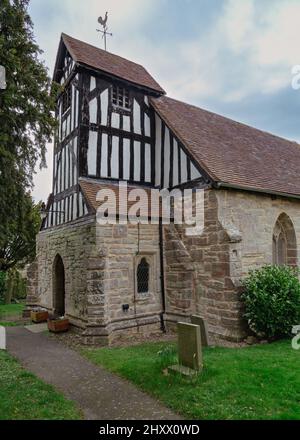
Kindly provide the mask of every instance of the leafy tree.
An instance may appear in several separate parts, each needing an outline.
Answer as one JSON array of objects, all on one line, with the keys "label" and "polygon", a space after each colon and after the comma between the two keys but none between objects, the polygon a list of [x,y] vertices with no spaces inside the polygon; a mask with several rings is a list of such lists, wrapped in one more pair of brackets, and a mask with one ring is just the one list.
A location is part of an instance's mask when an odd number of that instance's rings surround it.
[{"label": "leafy tree", "polygon": [[21,210],[15,221],[11,222],[10,226],[7,230],[4,238],[3,236],[0,251],[0,271],[8,271],[16,266],[21,267],[34,259],[35,255],[36,236],[39,230],[41,221],[40,216],[40,210],[41,206],[40,204],[34,205],[31,197],[28,193],[24,198]]},{"label": "leafy tree", "polygon": [[33,255],[33,235],[36,231],[36,211],[33,207],[32,201],[27,192],[31,188],[34,169],[38,160],[44,167],[45,159],[46,143],[50,141],[55,125],[55,121],[53,113],[55,106],[55,91],[51,94],[51,87],[47,69],[40,59],[42,53],[34,39],[32,22],[27,11],[29,0],[0,0],[0,65],[5,66],[7,88],[0,91],[0,270],[6,270],[14,265],[19,261],[24,262],[27,258],[26,251],[29,257]]}]

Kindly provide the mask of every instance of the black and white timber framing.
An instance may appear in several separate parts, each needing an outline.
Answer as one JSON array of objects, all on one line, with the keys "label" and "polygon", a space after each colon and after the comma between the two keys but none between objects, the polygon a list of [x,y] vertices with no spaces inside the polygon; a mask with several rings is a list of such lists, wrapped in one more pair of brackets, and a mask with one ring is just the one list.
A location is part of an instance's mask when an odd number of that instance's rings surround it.
[{"label": "black and white timber framing", "polygon": [[[201,171],[172,131],[151,106],[149,97],[158,97],[160,93],[147,90],[99,71],[95,71],[75,63],[65,47],[59,55],[54,79],[59,82],[63,89],[57,101],[57,111],[58,127],[55,139],[53,167],[53,191],[48,203],[49,214],[43,224],[44,229],[73,221],[88,214],[89,210],[79,186],[79,177],[84,177],[112,181],[126,181],[131,184],[171,189],[202,178]],[[126,94],[126,106],[116,104],[116,91],[124,90]]]}]

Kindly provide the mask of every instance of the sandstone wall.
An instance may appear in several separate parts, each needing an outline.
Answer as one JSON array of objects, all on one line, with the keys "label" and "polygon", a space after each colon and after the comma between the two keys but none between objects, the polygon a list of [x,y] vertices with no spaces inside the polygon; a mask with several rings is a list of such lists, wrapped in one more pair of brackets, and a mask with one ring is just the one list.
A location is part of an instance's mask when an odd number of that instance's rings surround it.
[{"label": "sandstone wall", "polygon": [[36,294],[36,299],[35,303],[53,311],[53,265],[56,255],[60,255],[63,261],[65,272],[65,306],[66,314],[70,319],[72,323],[83,327],[87,319],[87,271],[89,266],[89,262],[95,253],[96,247],[96,234],[94,222],[87,220],[51,229],[41,232],[37,238],[37,260],[38,286]]},{"label": "sandstone wall", "polygon": [[187,226],[177,226],[165,227],[165,245],[167,300],[167,319],[170,328],[174,327],[174,323],[179,320],[189,322],[191,314],[198,314],[206,320],[211,338],[223,338],[233,340],[241,340],[245,335],[245,326],[241,316],[241,304],[239,300],[239,290],[234,286],[231,276],[231,265],[237,256],[231,253],[231,247],[240,237],[229,235],[224,229],[218,218],[218,202],[215,191],[208,189],[205,193],[205,220],[204,229],[201,235],[189,236],[186,233]]},{"label": "sandstone wall", "polygon": [[[98,256],[94,261],[93,266],[89,272],[90,288],[88,292],[88,324],[85,334],[88,338],[86,342],[112,342],[118,339],[126,338],[130,335],[146,332],[149,334],[160,330],[160,314],[162,310],[161,301],[161,289],[159,255],[159,229],[157,225],[110,225],[104,226],[96,225],[96,244]],[[148,294],[138,294],[135,274],[136,268],[142,257],[146,257],[150,265],[150,288]],[[129,307],[126,312],[122,307],[127,305]],[[99,292],[105,292],[104,296]]]},{"label": "sandstone wall", "polygon": [[236,254],[237,259],[231,254],[231,261],[237,260],[237,264],[232,264],[231,272],[234,279],[238,284],[238,279],[245,276],[250,270],[266,264],[272,264],[272,240],[274,228],[277,220],[282,213],[288,214],[294,226],[297,240],[297,250],[298,256],[300,249],[300,200],[269,196],[261,194],[242,191],[224,190],[218,190],[216,194],[218,202],[218,218],[225,229],[230,230],[235,229],[240,234],[242,239],[239,245],[233,248],[231,252]]},{"label": "sandstone wall", "polygon": [[[30,293],[28,300],[28,306],[40,305],[53,312],[53,265],[55,258],[59,253],[63,261],[65,272],[65,302],[66,314],[73,324],[83,328],[86,343],[94,343],[107,344],[117,339],[126,338],[130,335],[157,332],[161,329],[160,315],[162,311],[160,270],[159,257],[159,225],[113,225],[101,226],[96,224],[94,218],[86,220],[44,231],[38,235],[37,244],[37,261],[33,268],[35,273],[32,277]],[[150,273],[149,292],[144,294],[138,294],[135,275],[136,267],[144,256],[150,264]],[[124,305],[128,305],[128,310],[124,310]]]},{"label": "sandstone wall", "polygon": [[300,232],[300,201],[241,191],[227,190],[206,190],[205,195],[205,227],[202,234],[194,237],[187,237],[185,226],[165,226],[165,257],[166,277],[167,311],[166,317],[171,329],[178,320],[189,321],[191,314],[196,313],[203,317],[207,322],[210,334],[213,339],[226,339],[237,341],[244,338],[248,329],[242,317],[243,309],[240,299],[242,278],[246,276],[250,270],[272,262],[272,241],[274,228],[277,220],[282,213],[288,215],[294,226],[296,234],[299,254]]}]

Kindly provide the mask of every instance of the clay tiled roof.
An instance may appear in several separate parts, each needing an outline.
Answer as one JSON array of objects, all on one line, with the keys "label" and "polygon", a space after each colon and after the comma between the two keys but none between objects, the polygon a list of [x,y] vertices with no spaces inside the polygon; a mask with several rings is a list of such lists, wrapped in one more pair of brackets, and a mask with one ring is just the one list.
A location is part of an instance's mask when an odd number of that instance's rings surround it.
[{"label": "clay tiled roof", "polygon": [[73,59],[77,62],[128,81],[132,83],[152,90],[159,93],[165,93],[161,87],[147,71],[144,67],[140,65],[91,45],[64,34],[62,34],[62,39],[71,55]]},{"label": "clay tiled roof", "polygon": [[163,97],[150,99],[156,110],[202,168],[210,176],[213,181],[247,188],[265,192],[277,192],[300,196],[300,145],[295,142],[292,142],[201,109],[163,96]]},{"label": "clay tiled roof", "polygon": [[[116,199],[116,214],[119,214],[119,199],[120,201],[119,185],[109,182],[108,184],[104,181],[96,181],[92,179],[88,179],[80,178],[79,182],[81,189],[90,208],[91,208],[96,212],[103,202],[97,201],[97,195],[100,190],[106,190],[108,189],[113,191],[115,195]],[[140,187],[127,185],[127,200],[128,198],[128,194],[131,190],[138,189],[142,189],[146,191],[148,201],[142,205],[143,212],[147,212],[149,218],[151,215],[151,207],[153,208],[153,218],[157,218],[155,213],[158,213],[159,206],[159,202],[155,203],[151,206],[151,192],[150,188]],[[130,207],[137,203],[135,196],[133,201],[128,201],[128,210],[130,210]],[[112,208],[111,213],[113,212],[113,205]]]}]

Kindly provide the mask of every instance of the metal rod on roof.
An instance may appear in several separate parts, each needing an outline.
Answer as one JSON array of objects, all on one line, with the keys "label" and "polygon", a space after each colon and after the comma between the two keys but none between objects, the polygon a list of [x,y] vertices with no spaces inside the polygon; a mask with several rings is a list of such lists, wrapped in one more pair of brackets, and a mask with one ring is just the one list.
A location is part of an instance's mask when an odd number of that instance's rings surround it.
[{"label": "metal rod on roof", "polygon": [[97,29],[97,33],[98,32],[102,33],[102,39],[104,39],[105,52],[106,50],[107,52],[107,35],[112,36],[114,35],[108,31],[107,21],[108,19],[108,12],[106,12],[104,19],[100,16],[98,19],[98,23],[103,27],[103,30]]}]

